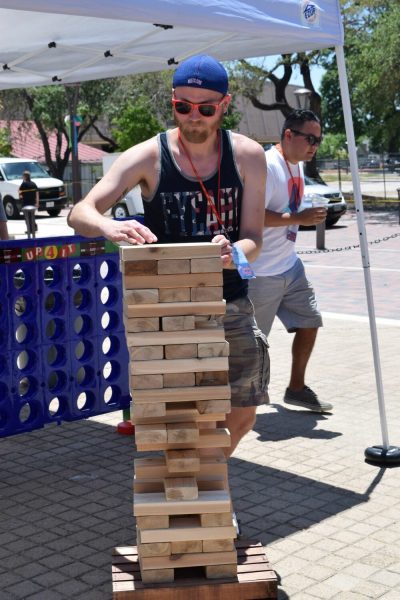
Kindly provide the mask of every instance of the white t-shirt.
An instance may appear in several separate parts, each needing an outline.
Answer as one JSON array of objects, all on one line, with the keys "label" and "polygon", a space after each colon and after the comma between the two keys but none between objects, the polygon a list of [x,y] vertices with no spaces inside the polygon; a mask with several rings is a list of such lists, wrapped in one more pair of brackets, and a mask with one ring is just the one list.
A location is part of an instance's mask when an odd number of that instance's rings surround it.
[{"label": "white t-shirt", "polygon": [[[297,212],[304,192],[304,176],[302,163],[295,164],[287,163],[275,146],[266,151],[267,173],[265,208],[278,213],[291,212]],[[295,249],[295,242],[299,225],[293,225],[278,227],[264,227],[263,234],[263,247],[257,259],[251,264],[257,276],[271,276],[283,273],[292,267],[298,258]]]}]

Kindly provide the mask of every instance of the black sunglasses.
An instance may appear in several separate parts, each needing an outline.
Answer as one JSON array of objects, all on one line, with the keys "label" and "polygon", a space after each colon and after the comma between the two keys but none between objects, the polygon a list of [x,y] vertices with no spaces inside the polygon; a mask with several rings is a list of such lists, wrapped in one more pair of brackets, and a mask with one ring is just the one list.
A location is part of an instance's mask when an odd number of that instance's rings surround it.
[{"label": "black sunglasses", "polygon": [[191,113],[196,108],[202,116],[206,117],[210,117],[214,116],[218,108],[223,104],[224,98],[218,103],[193,103],[189,101],[181,100],[172,97],[172,103],[175,109],[178,114],[187,115]]},{"label": "black sunglasses", "polygon": [[306,134],[300,131],[294,129],[290,129],[295,135],[299,135],[303,137],[304,137],[308,144],[312,146],[321,144],[323,138],[322,136],[318,137],[312,134]]}]

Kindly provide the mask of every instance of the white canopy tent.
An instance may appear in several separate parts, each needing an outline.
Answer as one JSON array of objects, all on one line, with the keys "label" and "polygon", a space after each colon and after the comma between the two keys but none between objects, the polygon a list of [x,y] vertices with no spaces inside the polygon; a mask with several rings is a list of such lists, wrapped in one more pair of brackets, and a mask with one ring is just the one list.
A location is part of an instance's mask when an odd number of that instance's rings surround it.
[{"label": "white canopy tent", "polygon": [[400,449],[389,446],[367,243],[355,143],[343,49],[343,36],[339,0],[192,0],[0,0],[0,67],[0,89],[77,82],[170,68],[191,55],[206,52],[221,60],[228,60],[335,47],[337,58],[356,208],[370,324],[383,443],[381,447],[369,449],[368,458],[379,461],[400,462]]}]

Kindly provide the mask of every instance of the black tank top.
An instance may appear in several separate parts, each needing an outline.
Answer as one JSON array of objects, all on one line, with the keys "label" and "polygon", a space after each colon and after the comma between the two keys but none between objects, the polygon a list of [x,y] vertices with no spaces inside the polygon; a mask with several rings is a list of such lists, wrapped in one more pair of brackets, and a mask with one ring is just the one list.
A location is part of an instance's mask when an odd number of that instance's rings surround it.
[{"label": "black tank top", "polygon": [[[143,198],[145,223],[158,238],[159,243],[209,242],[215,235],[227,232],[232,242],[238,241],[242,203],[243,185],[234,159],[230,132],[221,129],[221,158],[219,203],[215,202],[218,184],[218,170],[203,183],[218,210],[224,229],[222,229],[209,206],[196,177],[185,176],[179,168],[170,150],[166,132],[159,134],[158,139],[160,150],[160,180],[153,197],[149,199]],[[223,273],[224,289],[224,296],[227,301],[246,295],[248,286],[246,280],[242,280],[236,270],[225,269]]]}]

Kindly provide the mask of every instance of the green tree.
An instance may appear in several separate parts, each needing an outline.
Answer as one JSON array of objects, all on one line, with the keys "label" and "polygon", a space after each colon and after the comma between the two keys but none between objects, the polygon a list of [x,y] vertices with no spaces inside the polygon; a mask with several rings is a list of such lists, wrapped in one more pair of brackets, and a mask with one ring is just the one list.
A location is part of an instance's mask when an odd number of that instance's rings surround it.
[{"label": "green tree", "polygon": [[[400,150],[400,61],[399,54],[400,2],[369,0],[342,0],[345,32],[345,53],[356,136],[367,135],[372,143],[372,148],[378,151],[384,148],[392,153]],[[324,65],[327,69],[322,81],[321,90],[323,98],[323,107],[325,129],[332,133],[344,133],[344,124],[339,91],[336,62],[333,54],[325,54]]]},{"label": "green tree", "polygon": [[10,130],[7,128],[0,130],[0,156],[11,156],[11,151],[12,149],[10,139]]},{"label": "green tree", "polygon": [[124,108],[119,116],[113,119],[112,123],[114,127],[113,132],[119,150],[123,151],[134,145],[152,137],[164,128],[154,115],[152,110],[145,98],[141,97],[134,103],[129,102]]},{"label": "green tree", "polygon": [[[267,111],[280,110],[284,117],[288,116],[292,110],[299,107],[291,105],[287,97],[287,88],[296,69],[300,71],[303,79],[304,87],[310,90],[310,107],[320,118],[321,114],[321,98],[313,83],[311,75],[311,66],[318,63],[319,53],[315,51],[280,55],[272,69],[259,64],[254,64],[244,60],[239,61],[231,66],[231,89],[236,93],[241,93],[250,100],[254,107]],[[260,100],[260,96],[267,81],[271,81],[274,86],[274,102],[268,104]],[[318,176],[315,156],[314,159],[305,165],[306,174],[312,177]]]}]

